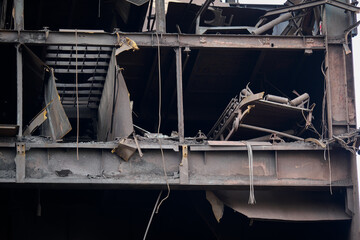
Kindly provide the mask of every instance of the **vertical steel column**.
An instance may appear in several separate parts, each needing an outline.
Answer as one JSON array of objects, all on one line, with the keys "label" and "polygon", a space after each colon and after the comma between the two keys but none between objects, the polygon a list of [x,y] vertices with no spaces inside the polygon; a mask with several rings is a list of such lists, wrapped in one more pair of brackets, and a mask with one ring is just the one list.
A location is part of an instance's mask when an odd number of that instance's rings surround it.
[{"label": "vertical steel column", "polygon": [[[22,55],[21,51],[20,44],[16,46],[17,73],[17,124],[19,127],[19,131],[18,136],[22,136],[22,128],[23,108],[23,71],[22,73],[23,68]],[[14,0],[14,28],[19,31],[24,29],[24,0]]]},{"label": "vertical steel column", "polygon": [[165,10],[165,1],[163,0],[155,0],[156,21],[156,31],[159,33],[166,33],[166,27]]},{"label": "vertical steel column", "polygon": [[360,195],[358,190],[359,188],[359,181],[357,169],[358,165],[357,157],[355,154],[351,154],[353,155],[350,155],[351,163],[351,170],[352,181],[353,185],[352,192],[353,195],[348,197],[353,197],[353,206],[354,206],[351,224],[350,231],[350,235],[349,239],[352,240],[356,240],[360,239],[360,207],[359,209],[360,204],[359,199],[359,195]]},{"label": "vertical steel column", "polygon": [[15,13],[14,20],[14,26],[15,30],[23,30],[24,28],[24,0],[14,0],[14,15]]},{"label": "vertical steel column", "polygon": [[326,49],[325,52],[325,63],[324,61],[325,67],[325,74],[326,102],[327,116],[328,138],[332,138],[333,134],[333,126],[332,117],[333,119],[332,113],[331,94],[330,74],[329,73],[329,52],[328,35],[327,20],[326,11],[324,11],[323,20],[324,18],[324,24],[325,44]]},{"label": "vertical steel column", "polygon": [[182,58],[181,49],[180,47],[174,49],[176,54],[176,70],[177,90],[177,99],[178,125],[178,129],[179,139],[180,143],[184,142],[184,123],[183,104],[183,95],[182,76]]},{"label": "vertical steel column", "polygon": [[20,44],[16,46],[16,51],[17,71],[17,125],[19,126],[19,130],[18,135],[20,138],[22,135],[22,129],[23,121],[22,123],[23,115],[23,65],[21,48]]}]

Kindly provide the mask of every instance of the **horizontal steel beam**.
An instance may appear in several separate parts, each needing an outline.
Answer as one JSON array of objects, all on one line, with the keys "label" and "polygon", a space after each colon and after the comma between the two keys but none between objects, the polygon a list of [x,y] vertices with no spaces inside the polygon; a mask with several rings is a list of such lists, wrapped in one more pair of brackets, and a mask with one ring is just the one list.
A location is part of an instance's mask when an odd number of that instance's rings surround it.
[{"label": "horizontal steel beam", "polygon": [[[321,36],[314,37],[282,36],[265,36],[243,35],[197,35],[175,34],[162,34],[158,36],[159,38],[159,45],[162,47],[181,47],[204,48],[238,48],[246,49],[250,48],[255,49],[325,49],[324,38]],[[75,34],[67,32],[48,32],[47,34],[43,31],[22,31],[0,30],[0,43],[17,43],[41,45],[74,45],[76,41]],[[77,42],[78,45],[110,46],[118,46],[118,38],[115,34],[107,33],[78,33]],[[119,39],[127,37],[135,41],[139,47],[157,47],[157,35],[150,33],[122,33]]]},{"label": "horizontal steel beam", "polygon": [[[117,142],[99,143],[79,143],[79,160],[76,159],[76,143],[46,143],[34,142],[25,144],[26,148],[25,158],[26,164],[26,174],[24,182],[28,183],[111,184],[127,186],[133,185],[140,186],[164,186],[166,182],[164,177],[162,155],[160,149],[160,145],[153,141],[138,141],[144,155],[140,157],[136,151],[128,161],[123,160],[118,156],[110,151],[117,146]],[[162,139],[162,147],[164,154],[165,166],[169,183],[173,186],[180,186],[206,188],[218,187],[227,188],[238,188],[247,187],[249,183],[249,162],[246,148],[241,149],[237,146],[226,149],[220,146],[212,146],[211,150],[204,143],[191,146],[187,156],[188,160],[188,166],[187,170],[188,181],[184,183],[180,181],[180,169],[183,155],[178,145]],[[303,145],[302,149],[294,143],[278,147],[281,151],[275,148],[257,146],[253,146],[254,186],[317,187],[328,187],[330,178],[328,164],[323,158],[323,152],[314,146],[311,151],[311,144]],[[350,166],[349,156],[347,151],[331,151],[332,173],[331,177],[333,186],[343,187],[352,186],[351,178],[348,170]],[[15,155],[14,147],[0,145],[1,156],[0,161],[0,183],[15,182],[16,170],[14,161]],[[136,150],[136,144],[132,141],[125,141],[124,145]],[[62,171],[69,173],[64,176],[58,173]],[[293,148],[299,149],[297,151],[289,150]],[[213,150],[220,147],[218,152]]]}]

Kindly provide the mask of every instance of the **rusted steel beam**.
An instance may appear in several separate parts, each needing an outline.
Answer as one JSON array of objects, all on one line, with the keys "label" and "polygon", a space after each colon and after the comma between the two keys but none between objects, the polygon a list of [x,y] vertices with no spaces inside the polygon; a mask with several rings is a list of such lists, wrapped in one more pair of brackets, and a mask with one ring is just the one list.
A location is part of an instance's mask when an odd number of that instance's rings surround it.
[{"label": "rusted steel beam", "polygon": [[351,237],[350,239],[359,239],[360,235],[360,210],[359,189],[359,182],[358,173],[357,171],[359,162],[356,155],[352,155],[350,156],[351,162],[350,169],[350,173],[352,177],[352,181],[353,185],[351,193],[353,194],[349,196],[353,202],[353,206],[354,206],[352,219],[350,231]]},{"label": "rusted steel beam", "polygon": [[349,131],[349,127],[355,127],[356,122],[355,111],[355,99],[353,87],[353,81],[352,72],[348,77],[347,70],[348,64],[352,65],[352,61],[351,56],[347,56],[344,52],[343,45],[329,45],[328,50],[328,58],[329,56],[328,65],[328,83],[330,86],[329,96],[331,99],[331,105],[329,106],[331,109],[331,119],[333,131],[333,134],[336,135],[342,134]]},{"label": "rusted steel beam", "polygon": [[[142,158],[136,153],[126,162],[115,154],[111,153],[110,144],[103,143],[96,147],[89,148],[91,144],[87,144],[86,148],[79,146],[79,160],[76,160],[76,148],[61,148],[36,148],[36,143],[26,143],[26,177],[23,182],[32,183],[65,183],[72,184],[83,183],[149,186],[165,186],[161,154],[156,143],[146,143],[139,141],[140,146],[144,154]],[[191,148],[184,161],[184,151],[176,151],[164,142],[163,146],[169,183],[173,186],[186,185],[196,187],[209,188],[219,186],[224,188],[231,187],[245,187],[249,185],[247,149],[220,151],[195,151]],[[254,185],[259,186],[284,186],[329,187],[329,172],[328,163],[323,158],[323,150],[296,151],[254,150]],[[349,153],[345,151],[331,151],[332,177],[332,185],[340,187],[352,186],[350,171]],[[0,164],[14,165],[14,147],[1,147],[2,156]],[[10,167],[4,171],[0,171],[0,183],[15,182],[16,170]],[[71,173],[68,177],[58,176],[55,171],[67,170]],[[179,173],[187,175],[185,179],[179,175]],[[100,146],[107,148],[96,148]]]},{"label": "rusted steel beam", "polygon": [[[159,45],[162,47],[180,47],[203,48],[231,48],[246,49],[250,48],[255,49],[317,49],[321,50],[325,49],[324,36],[309,37],[287,36],[263,36],[241,35],[197,35],[175,34],[162,34],[159,37]],[[75,39],[75,35],[70,32],[51,32],[45,33],[45,31],[22,31],[0,30],[0,43],[22,43],[30,45],[74,45]],[[118,42],[116,34],[106,33],[88,33],[82,32],[78,34],[78,45],[95,46],[115,46]],[[153,47],[157,46],[157,42],[156,35],[152,33],[122,33],[120,38],[128,37],[136,42],[139,47]]]}]

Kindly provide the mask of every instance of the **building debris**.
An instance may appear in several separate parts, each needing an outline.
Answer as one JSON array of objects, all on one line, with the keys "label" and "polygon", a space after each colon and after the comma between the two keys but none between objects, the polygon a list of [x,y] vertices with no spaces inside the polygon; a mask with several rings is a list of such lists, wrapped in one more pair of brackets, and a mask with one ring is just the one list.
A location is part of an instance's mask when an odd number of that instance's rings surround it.
[{"label": "building debris", "polygon": [[112,153],[115,153],[124,160],[127,161],[131,158],[131,156],[135,153],[137,149],[136,147],[137,146],[133,147],[125,143],[125,139],[121,139],[119,142],[117,147],[112,150]]},{"label": "building debris", "polygon": [[55,171],[56,175],[60,177],[67,177],[71,174],[72,174],[71,170],[67,169],[62,169],[64,170]]},{"label": "building debris", "polygon": [[[23,136],[29,136],[42,124],[47,120],[47,112],[46,108],[48,107],[46,107],[30,122],[29,126],[27,126],[23,133]],[[52,102],[48,103],[51,104],[51,103]]]},{"label": "building debris", "polygon": [[297,126],[306,120],[306,125],[311,124],[311,116],[314,106],[309,107],[309,95],[306,93],[290,101],[289,99],[282,97],[271,95],[266,95],[264,98],[264,93],[253,94],[249,87],[240,91],[240,96],[232,99],[214,126],[207,135],[209,139],[219,140],[224,139],[225,141],[233,139],[239,140],[243,140],[260,137],[262,135],[261,132],[266,133],[274,133],[279,136],[302,141],[305,139],[284,132],[286,131],[293,130],[296,132],[302,132],[302,129],[297,129]]},{"label": "building debris", "polygon": [[[223,204],[244,215],[250,219],[261,220],[301,221],[315,221],[346,220],[351,218],[336,202],[338,201],[333,198],[329,198],[316,192],[297,191],[290,195],[285,195],[278,191],[257,190],[257,196],[258,200],[256,205],[248,205],[246,201],[248,193],[246,191],[236,190],[221,190],[219,191],[213,191],[212,194],[206,194],[207,198],[214,209],[215,208],[214,214],[217,220],[219,216],[219,206]],[[212,196],[209,201],[208,196]]]},{"label": "building debris", "polygon": [[[359,151],[360,131],[356,129],[355,97],[351,38],[360,24],[355,15],[360,9],[354,1],[323,0],[289,0],[283,5],[245,5],[230,1],[199,0],[168,2],[163,0],[49,1],[40,1],[33,4],[23,0],[7,1],[0,1],[0,46],[3,56],[0,60],[0,67],[4,80],[0,91],[0,181],[10,188],[15,184],[43,185],[75,184],[79,186],[97,184],[98,189],[109,185],[119,188],[159,189],[167,187],[175,190],[165,205],[172,204],[179,190],[195,189],[203,194],[195,200],[191,191],[190,200],[210,201],[210,205],[199,204],[194,207],[215,238],[222,238],[225,229],[230,234],[233,227],[222,228],[227,222],[229,208],[239,213],[244,220],[233,224],[257,229],[249,232],[248,238],[262,239],[266,232],[259,231],[254,221],[275,221],[311,222],[324,221],[339,229],[345,225],[351,239],[359,239],[359,218],[357,182],[355,153]],[[139,199],[131,199],[125,203],[138,207]],[[8,221],[14,231],[18,230],[18,221]],[[127,221],[132,230],[144,227],[138,220],[135,228]],[[183,221],[174,215],[171,224]],[[149,236],[159,238],[151,229]],[[210,218],[212,208],[215,219]]]},{"label": "building debris", "polygon": [[47,107],[47,120],[49,121],[44,121],[43,126],[44,136],[50,136],[54,140],[59,140],[63,138],[67,133],[71,131],[72,128],[64,109],[61,103],[58,92],[56,86],[56,80],[52,69],[48,75],[48,79],[44,83],[44,100]]}]

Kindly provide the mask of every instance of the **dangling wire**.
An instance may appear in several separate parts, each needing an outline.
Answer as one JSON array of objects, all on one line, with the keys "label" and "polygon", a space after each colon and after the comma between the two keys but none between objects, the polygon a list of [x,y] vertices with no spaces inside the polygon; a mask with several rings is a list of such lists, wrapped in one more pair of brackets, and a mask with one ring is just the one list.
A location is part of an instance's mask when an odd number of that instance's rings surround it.
[{"label": "dangling wire", "polygon": [[253,153],[251,145],[249,142],[246,142],[247,149],[248,153],[249,165],[249,181],[250,191],[248,203],[252,205],[256,203],[255,197],[254,194],[254,187],[253,170]]},{"label": "dangling wire", "polygon": [[161,121],[161,116],[162,96],[162,90],[161,83],[162,85],[161,76],[161,65],[160,67],[161,61],[160,46],[159,37],[157,32],[155,32],[157,39],[157,45],[158,65],[158,72],[159,78],[158,76],[159,82],[159,97],[158,116],[159,120],[158,123],[157,136],[160,148],[162,160],[164,175],[167,187],[167,195],[162,199],[157,207],[156,212],[157,214],[158,212],[160,207],[165,200],[169,198],[170,192],[170,188],[166,171],[166,166],[163,149],[162,147],[160,135]]},{"label": "dangling wire", "polygon": [[325,162],[326,160],[328,161],[329,175],[329,190],[331,195],[333,194],[332,189],[332,173],[331,162],[330,151],[329,144],[327,144],[325,149],[324,150],[324,158]]},{"label": "dangling wire", "polygon": [[163,191],[161,190],[158,196],[155,204],[150,218],[145,232],[143,239],[144,240],[146,239],[148,231],[152,222],[153,217],[156,209],[158,205],[159,201]]}]

